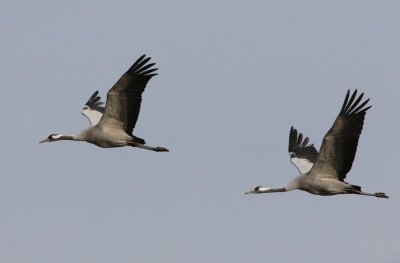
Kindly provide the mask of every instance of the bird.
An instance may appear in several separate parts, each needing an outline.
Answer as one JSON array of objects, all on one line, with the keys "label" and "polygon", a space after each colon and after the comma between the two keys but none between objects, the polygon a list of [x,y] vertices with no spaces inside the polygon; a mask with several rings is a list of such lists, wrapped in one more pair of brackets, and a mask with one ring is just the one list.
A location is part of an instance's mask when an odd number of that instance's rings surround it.
[{"label": "bird", "polygon": [[143,55],[133,63],[133,64],[120,78],[108,92],[105,108],[103,106],[97,91],[92,95],[86,104],[82,112],[89,120],[92,126],[75,135],[51,134],[39,143],[60,141],[61,140],[86,141],[99,147],[106,148],[130,146],[158,152],[169,152],[167,148],[157,146],[157,147],[146,145],[144,139],[137,137],[132,133],[138,119],[142,99],[142,95],[149,80],[158,73],[155,72],[159,69],[153,67],[156,63],[148,63],[151,58]]},{"label": "bird", "polygon": [[291,163],[298,169],[300,174],[291,181],[287,186],[280,188],[270,188],[263,186],[258,186],[244,194],[255,194],[279,192],[286,192],[297,189],[316,195],[327,196],[343,194],[353,194],[377,197],[380,198],[389,198],[389,196],[382,192],[370,193],[362,191],[361,187],[356,185],[350,184],[344,181],[353,164],[366,113],[372,106],[366,106],[370,99],[366,99],[361,103],[364,93],[361,93],[357,98],[357,89],[350,95],[350,90],[348,90],[341,109],[331,128],[324,136],[319,153],[315,148],[313,144],[309,144],[309,139],[307,136],[303,141],[303,135],[291,126],[289,137],[289,145],[288,149]]}]

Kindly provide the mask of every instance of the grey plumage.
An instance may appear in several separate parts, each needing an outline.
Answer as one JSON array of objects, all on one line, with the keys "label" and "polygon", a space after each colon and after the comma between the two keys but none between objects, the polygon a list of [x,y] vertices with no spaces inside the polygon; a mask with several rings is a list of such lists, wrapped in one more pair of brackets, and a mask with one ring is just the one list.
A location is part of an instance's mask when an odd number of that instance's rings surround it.
[{"label": "grey plumage", "polygon": [[[285,187],[281,188],[270,188],[259,186],[245,193],[248,194],[265,193],[276,192],[284,192],[296,189],[306,191],[313,194],[320,195],[354,194],[372,196],[382,198],[389,198],[386,194],[381,192],[373,193],[363,192],[360,186],[353,185],[344,181],[352,166],[357,148],[360,135],[362,130],[366,112],[371,106],[366,106],[370,99],[361,102],[364,94],[362,93],[357,98],[357,90],[354,91],[350,98],[350,89],[346,95],[343,105],[333,125],[324,137],[319,153],[317,153],[313,145],[307,145],[308,141],[308,136],[303,142],[301,132],[297,137],[297,131],[291,128],[289,143],[289,153],[295,154],[291,158],[301,157],[299,163],[306,161],[310,162],[311,166],[307,167],[308,171],[303,172]],[[318,154],[316,159],[314,154]],[[295,164],[300,171],[301,169]]]},{"label": "grey plumage", "polygon": [[[107,97],[106,105],[100,119],[97,124],[87,129],[76,135],[69,136],[58,134],[52,134],[40,142],[51,142],[61,140],[85,141],[104,148],[130,146],[156,151],[168,151],[168,149],[161,147],[156,147],[145,145],[145,140],[141,138],[134,136],[132,132],[136,124],[140,110],[142,98],[142,94],[148,82],[156,73],[157,68],[152,68],[156,63],[149,63],[150,57],[143,55],[128,69],[108,92]],[[86,105],[88,108],[92,108],[101,113],[101,107],[100,97],[98,97],[98,92],[95,92],[88,101]],[[89,120],[92,124],[92,120],[88,117]]]}]

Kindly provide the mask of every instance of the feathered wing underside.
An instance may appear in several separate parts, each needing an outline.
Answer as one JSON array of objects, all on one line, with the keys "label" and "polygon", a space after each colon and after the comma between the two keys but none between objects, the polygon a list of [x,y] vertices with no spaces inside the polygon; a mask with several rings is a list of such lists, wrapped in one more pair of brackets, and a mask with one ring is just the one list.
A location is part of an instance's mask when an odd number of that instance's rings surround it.
[{"label": "feathered wing underside", "polygon": [[298,133],[296,129],[292,126],[290,130],[288,151],[290,156],[290,162],[299,170],[300,174],[308,173],[312,167],[318,156],[318,152],[312,144],[308,145],[309,139],[307,136],[303,141],[303,133]]},{"label": "feathered wing underside", "polygon": [[93,126],[97,125],[101,118],[105,109],[103,105],[104,103],[105,102],[101,102],[101,97],[97,95],[100,92],[96,91],[95,91],[86,103],[82,111],[82,113],[89,121],[91,126]]},{"label": "feathered wing underside", "polygon": [[93,126],[97,125],[101,118],[103,114],[100,112],[93,110],[86,108],[88,109],[84,109],[81,111],[84,116],[89,120],[91,126]]},{"label": "feathered wing underside", "polygon": [[154,63],[146,64],[150,59],[150,57],[145,58],[144,54],[130,67],[126,73],[121,76],[121,77],[109,91],[107,95],[107,99],[105,111],[99,123],[100,127],[112,126],[118,128],[123,129],[127,134],[132,135],[132,132],[135,126],[139,115],[142,97],[142,94],[148,82],[153,76],[157,75],[155,72],[158,68],[150,68],[156,64]]},{"label": "feathered wing underside", "polygon": [[369,100],[369,98],[360,104],[364,94],[362,92],[357,98],[357,90],[354,91],[350,98],[350,90],[348,90],[342,108],[333,125],[324,137],[316,163],[310,172],[319,177],[332,178],[342,181],[346,178],[346,174],[350,171],[354,160],[359,140],[362,130],[366,112],[371,106],[365,107]]}]

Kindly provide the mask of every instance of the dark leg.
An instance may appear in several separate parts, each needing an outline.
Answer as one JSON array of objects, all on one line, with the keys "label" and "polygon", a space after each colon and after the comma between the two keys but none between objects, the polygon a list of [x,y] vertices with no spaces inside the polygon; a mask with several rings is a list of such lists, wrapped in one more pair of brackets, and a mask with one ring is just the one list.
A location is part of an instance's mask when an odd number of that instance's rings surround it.
[{"label": "dark leg", "polygon": [[169,150],[163,147],[158,147],[160,146],[155,147],[147,145],[134,142],[129,142],[128,144],[131,146],[140,148],[148,150],[150,150],[158,152],[169,152]]},{"label": "dark leg", "polygon": [[388,197],[385,193],[381,192],[373,193],[369,193],[361,191],[359,191],[354,189],[350,189],[345,191],[350,194],[366,195],[367,196],[372,196],[380,198],[384,198],[389,199],[389,195]]}]

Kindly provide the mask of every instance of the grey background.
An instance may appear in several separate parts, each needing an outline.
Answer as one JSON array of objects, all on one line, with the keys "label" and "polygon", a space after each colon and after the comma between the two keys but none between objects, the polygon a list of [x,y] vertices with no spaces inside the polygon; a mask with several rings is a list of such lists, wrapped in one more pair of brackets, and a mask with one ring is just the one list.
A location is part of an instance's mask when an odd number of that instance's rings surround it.
[{"label": "grey background", "polygon": [[[0,216],[0,262],[22,262],[260,262],[400,262],[398,173],[399,141],[398,101],[399,97],[400,21],[398,1],[73,1],[18,1],[2,0],[0,8],[1,137]],[[323,136],[332,124],[342,104],[347,89],[358,89],[370,97],[373,106],[367,115],[356,158],[347,180],[369,192],[384,191],[390,195],[390,200],[356,196],[320,197],[299,191],[245,197],[244,192],[258,185],[277,187],[286,185],[298,173],[289,162],[287,150],[289,128],[293,125],[311,139],[318,149]],[[133,148],[101,149],[86,143],[64,142],[39,145],[38,141],[53,133],[73,134],[87,128],[88,122],[80,113],[84,103],[97,88],[104,100],[108,90],[141,54],[148,54],[159,68],[159,75],[151,80],[144,94],[141,114],[134,133],[151,144],[170,147],[171,153],[156,153]]]}]

